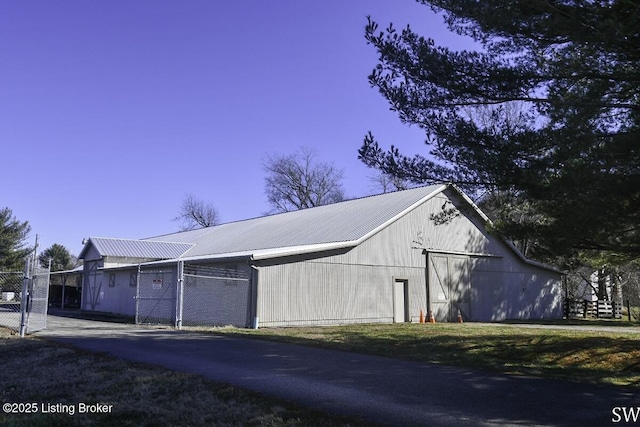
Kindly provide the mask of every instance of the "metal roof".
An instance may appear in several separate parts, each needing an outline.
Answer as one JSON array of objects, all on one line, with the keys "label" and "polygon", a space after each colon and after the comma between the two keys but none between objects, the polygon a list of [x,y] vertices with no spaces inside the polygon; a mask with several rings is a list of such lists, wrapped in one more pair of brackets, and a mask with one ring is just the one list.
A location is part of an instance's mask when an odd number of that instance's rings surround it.
[{"label": "metal roof", "polygon": [[[457,192],[484,221],[491,222],[465,194],[452,184],[423,187],[355,199],[333,204],[223,224],[211,227],[138,240],[105,238],[90,238],[78,258],[83,259],[92,243],[102,256],[110,256],[153,259],[159,262],[181,258],[187,260],[214,258],[245,258],[262,259],[281,256],[314,252],[355,246],[373,235],[434,196],[449,188]],[[554,271],[561,272],[555,268],[526,259],[510,242],[504,241],[524,262]]]},{"label": "metal roof", "polygon": [[184,258],[227,255],[246,256],[252,255],[274,256],[289,252],[305,252],[354,245],[376,232],[429,198],[445,189],[446,185],[435,185],[349,200],[343,202],[290,212],[223,224],[206,228],[145,239],[146,242],[165,241],[195,244],[192,249],[183,254]]},{"label": "metal roof", "polygon": [[152,241],[110,238],[91,237],[78,257],[83,259],[89,246],[93,245],[102,256],[108,256],[128,258],[161,259],[171,259],[178,258],[191,248],[194,244],[182,242]]}]

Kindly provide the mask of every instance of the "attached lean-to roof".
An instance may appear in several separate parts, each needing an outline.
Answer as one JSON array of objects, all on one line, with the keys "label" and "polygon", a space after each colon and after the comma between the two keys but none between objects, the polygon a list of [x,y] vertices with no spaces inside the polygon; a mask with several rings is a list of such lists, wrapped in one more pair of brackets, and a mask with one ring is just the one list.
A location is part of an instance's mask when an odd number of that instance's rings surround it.
[{"label": "attached lean-to roof", "polygon": [[[158,260],[179,258],[193,246],[194,244],[183,242],[152,241],[111,238],[92,237],[88,240],[102,256],[112,257],[131,258],[158,259]],[[90,245],[86,244],[78,258],[84,258]]]},{"label": "attached lean-to roof", "polygon": [[165,241],[188,243],[195,244],[190,250],[183,254],[183,258],[193,258],[243,256],[259,258],[353,246],[378,231],[428,198],[446,189],[446,185],[435,185],[355,199],[329,205],[229,223],[206,228],[145,239],[146,242]]}]

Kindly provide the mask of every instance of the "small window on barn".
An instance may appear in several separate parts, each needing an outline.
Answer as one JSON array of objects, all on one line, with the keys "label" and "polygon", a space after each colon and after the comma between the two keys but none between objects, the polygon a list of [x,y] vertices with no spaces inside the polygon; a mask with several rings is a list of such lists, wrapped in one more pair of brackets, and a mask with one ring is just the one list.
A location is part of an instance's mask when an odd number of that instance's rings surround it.
[{"label": "small window on barn", "polygon": [[109,282],[108,286],[111,287],[115,287],[116,281],[116,277],[115,273],[110,273],[109,278]]},{"label": "small window on barn", "polygon": [[137,273],[133,272],[130,275],[130,284],[129,282],[130,287],[136,287],[137,285]]}]

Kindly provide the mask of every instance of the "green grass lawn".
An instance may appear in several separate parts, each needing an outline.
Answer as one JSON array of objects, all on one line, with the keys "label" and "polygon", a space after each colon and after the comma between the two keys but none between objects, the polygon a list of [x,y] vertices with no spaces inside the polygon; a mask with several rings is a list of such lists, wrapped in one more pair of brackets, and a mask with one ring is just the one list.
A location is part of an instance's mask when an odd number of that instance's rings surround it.
[{"label": "green grass lawn", "polygon": [[[214,333],[238,334],[299,344],[310,345],[419,361],[484,369],[509,373],[566,379],[571,381],[640,387],[640,333],[551,329],[536,329],[513,325],[462,323],[438,323],[434,324],[402,324],[358,325],[305,328],[281,328],[253,330],[227,328],[213,329]],[[574,324],[585,326],[605,326],[622,328],[635,325],[627,322],[572,321],[561,325]]]}]

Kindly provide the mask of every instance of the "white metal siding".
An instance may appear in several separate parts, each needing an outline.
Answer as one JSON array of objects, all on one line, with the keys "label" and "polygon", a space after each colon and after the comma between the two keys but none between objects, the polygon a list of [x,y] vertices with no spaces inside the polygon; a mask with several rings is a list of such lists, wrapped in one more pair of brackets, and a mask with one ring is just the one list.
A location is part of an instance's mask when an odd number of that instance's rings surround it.
[{"label": "white metal siding", "polygon": [[409,314],[414,319],[418,319],[421,301],[420,297],[424,292],[424,268],[407,268],[387,266],[350,265],[308,261],[259,268],[258,300],[261,326],[322,325],[346,323],[393,322],[393,277],[407,277],[409,285]]},{"label": "white metal siding", "polygon": [[428,200],[420,206],[367,240],[344,256],[344,262],[359,264],[415,266],[425,265],[423,251],[430,251],[466,254],[490,254],[501,256],[508,250],[504,244],[486,231],[480,221],[463,214],[452,218],[445,224],[436,224],[430,217],[442,212],[442,205],[450,206],[451,200],[443,193]]},{"label": "white metal siding", "polygon": [[[113,313],[131,316],[135,316],[136,300],[135,302],[136,290],[136,286],[130,286],[131,280],[131,273],[136,274],[136,270],[126,271],[114,271],[104,270],[102,276],[102,283],[98,303],[95,309],[97,311]],[[114,281],[110,279],[111,275],[114,275]]]},{"label": "white metal siding", "polygon": [[523,263],[515,257],[507,254],[504,259],[495,259],[481,258],[473,260],[471,273],[472,291],[473,321],[497,321],[511,319],[529,319],[558,318],[562,316],[561,278],[559,274]]}]

